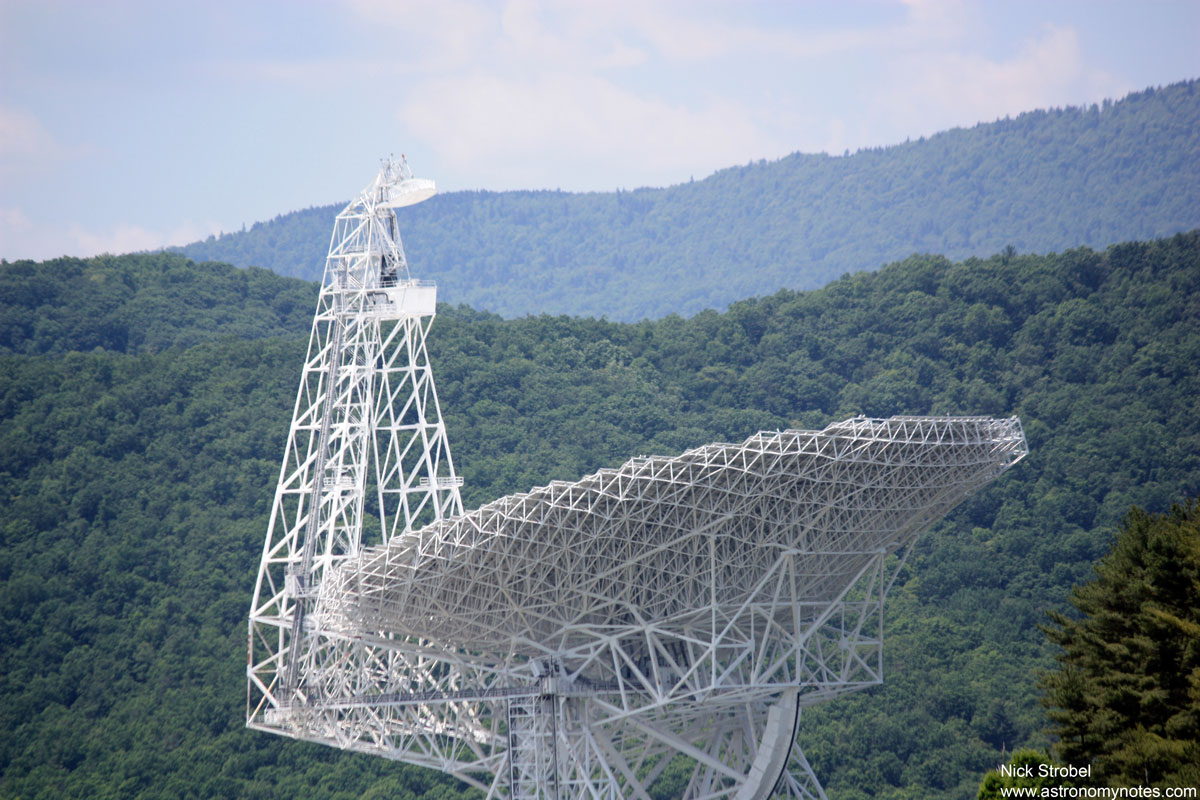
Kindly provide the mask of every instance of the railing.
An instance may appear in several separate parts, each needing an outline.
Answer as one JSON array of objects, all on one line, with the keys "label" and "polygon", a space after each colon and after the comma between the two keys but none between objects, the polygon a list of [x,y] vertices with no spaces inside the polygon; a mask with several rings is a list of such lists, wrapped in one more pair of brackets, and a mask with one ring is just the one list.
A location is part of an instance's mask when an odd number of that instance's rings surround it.
[{"label": "railing", "polygon": [[446,488],[461,487],[464,481],[462,477],[454,476],[456,477],[437,477],[432,480],[427,477],[421,478],[419,484],[421,488],[428,488],[441,489]]}]

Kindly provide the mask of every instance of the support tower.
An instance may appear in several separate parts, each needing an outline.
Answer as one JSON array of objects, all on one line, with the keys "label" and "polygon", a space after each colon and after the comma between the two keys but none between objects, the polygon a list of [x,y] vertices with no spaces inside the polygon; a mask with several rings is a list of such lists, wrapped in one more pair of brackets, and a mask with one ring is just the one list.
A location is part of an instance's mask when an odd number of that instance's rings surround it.
[{"label": "support tower", "polygon": [[432,181],[414,178],[404,158],[386,161],[375,179],[337,216],[275,496],[250,614],[248,680],[248,723],[275,729],[297,714],[310,713],[317,699],[356,691],[351,673],[391,669],[389,653],[367,642],[326,637],[315,613],[316,591],[328,573],[367,546],[386,544],[423,525],[462,513],[460,494],[426,349],[426,338],[435,313],[436,285],[411,278],[396,224],[396,209],[425,200],[436,192]]}]

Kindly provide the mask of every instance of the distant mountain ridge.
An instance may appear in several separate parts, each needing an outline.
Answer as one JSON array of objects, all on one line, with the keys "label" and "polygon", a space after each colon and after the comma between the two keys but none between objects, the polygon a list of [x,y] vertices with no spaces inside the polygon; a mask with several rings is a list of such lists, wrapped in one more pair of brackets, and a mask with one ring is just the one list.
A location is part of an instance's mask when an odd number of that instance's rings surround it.
[{"label": "distant mountain ridge", "polygon": [[[722,170],[705,179],[666,188],[602,193],[568,193],[556,191],[450,192],[401,213],[401,231],[415,276],[438,281],[441,299],[513,317],[546,312],[629,320],[691,313],[784,288],[815,289],[848,272],[872,269],[915,253],[937,252],[953,259],[990,255],[1010,246],[1021,252],[1043,252],[1165,236],[1200,226],[1200,96],[1195,79],[1087,107],[1045,110],[842,157],[799,154]],[[265,267],[281,274],[319,280],[334,218],[340,203],[285,214],[242,231],[181,247],[190,258]]]}]

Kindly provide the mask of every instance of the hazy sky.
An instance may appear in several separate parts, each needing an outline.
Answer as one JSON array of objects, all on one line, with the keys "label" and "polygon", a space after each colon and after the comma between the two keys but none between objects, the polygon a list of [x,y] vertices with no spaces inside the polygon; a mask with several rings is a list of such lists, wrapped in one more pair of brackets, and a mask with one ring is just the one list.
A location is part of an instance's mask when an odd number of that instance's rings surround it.
[{"label": "hazy sky", "polygon": [[843,153],[1043,107],[1085,104],[1200,76],[1200,1],[908,0],[729,2],[646,0],[495,0],[367,0],[267,2],[212,0],[0,0],[0,256],[10,259],[117,252],[179,244],[299,208],[345,201],[370,181],[383,155],[405,153],[418,175],[435,179],[441,190],[536,188],[607,191],[699,179],[723,167],[797,151]]}]

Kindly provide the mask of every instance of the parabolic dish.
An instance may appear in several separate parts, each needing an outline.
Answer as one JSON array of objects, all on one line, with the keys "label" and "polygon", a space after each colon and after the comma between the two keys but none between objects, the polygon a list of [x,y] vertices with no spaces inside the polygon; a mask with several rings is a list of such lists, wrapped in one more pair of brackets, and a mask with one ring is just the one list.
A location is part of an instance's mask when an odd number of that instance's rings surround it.
[{"label": "parabolic dish", "polygon": [[998,476],[1027,452],[1018,418],[946,417],[896,417],[880,420],[857,417],[819,431],[790,430],[756,434],[740,444],[710,444],[673,457],[640,457],[572,483],[560,482],[503,498],[364,551],[332,572],[322,588],[318,614],[326,631],[377,631],[432,640],[465,652],[503,654],[560,652],[586,639],[635,624],[651,624],[665,633],[685,635],[742,606],[782,554],[793,554],[797,568],[793,598],[811,615],[838,599],[875,555],[897,551],[973,491]]},{"label": "parabolic dish", "polygon": [[382,202],[377,205],[383,208],[399,208],[417,204],[433,196],[436,192],[435,181],[427,179],[409,178],[399,182],[386,186],[386,194]]}]

